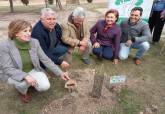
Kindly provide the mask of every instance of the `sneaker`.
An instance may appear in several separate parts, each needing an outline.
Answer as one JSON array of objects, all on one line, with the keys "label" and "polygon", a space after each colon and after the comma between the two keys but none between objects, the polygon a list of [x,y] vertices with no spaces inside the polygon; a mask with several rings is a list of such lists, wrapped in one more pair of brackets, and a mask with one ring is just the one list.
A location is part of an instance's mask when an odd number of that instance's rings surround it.
[{"label": "sneaker", "polygon": [[136,65],[137,65],[141,64],[141,60],[137,58],[135,58],[134,61]]},{"label": "sneaker", "polygon": [[88,65],[90,64],[90,59],[82,59],[83,63],[84,63]]}]

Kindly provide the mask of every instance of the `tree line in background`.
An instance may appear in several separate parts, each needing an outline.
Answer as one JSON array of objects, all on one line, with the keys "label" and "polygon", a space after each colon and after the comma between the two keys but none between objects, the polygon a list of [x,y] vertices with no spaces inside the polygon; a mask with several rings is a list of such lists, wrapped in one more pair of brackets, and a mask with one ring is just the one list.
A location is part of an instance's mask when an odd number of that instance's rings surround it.
[{"label": "tree line in background", "polygon": [[[54,0],[45,0],[45,4],[47,8],[50,3],[50,5],[54,4]],[[57,6],[62,10],[63,8],[62,7],[61,0],[55,0]],[[13,1],[14,0],[9,0],[10,6],[10,11],[13,12],[14,12]],[[66,0],[66,2],[74,4],[77,3],[79,3],[79,0]],[[27,6],[29,4],[29,0],[21,0],[22,3]],[[88,3],[90,3],[94,0],[87,0]]]}]

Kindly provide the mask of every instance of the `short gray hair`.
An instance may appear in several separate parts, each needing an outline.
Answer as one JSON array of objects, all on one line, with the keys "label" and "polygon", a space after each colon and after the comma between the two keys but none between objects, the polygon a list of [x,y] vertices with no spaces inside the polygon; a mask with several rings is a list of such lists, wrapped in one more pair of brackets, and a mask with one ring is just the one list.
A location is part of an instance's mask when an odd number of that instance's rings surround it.
[{"label": "short gray hair", "polygon": [[45,17],[49,15],[53,15],[56,16],[56,12],[54,11],[50,8],[45,8],[41,9],[41,17]]},{"label": "short gray hair", "polygon": [[78,7],[74,9],[73,12],[72,16],[75,17],[79,17],[84,18],[86,15],[84,8],[80,7]]}]

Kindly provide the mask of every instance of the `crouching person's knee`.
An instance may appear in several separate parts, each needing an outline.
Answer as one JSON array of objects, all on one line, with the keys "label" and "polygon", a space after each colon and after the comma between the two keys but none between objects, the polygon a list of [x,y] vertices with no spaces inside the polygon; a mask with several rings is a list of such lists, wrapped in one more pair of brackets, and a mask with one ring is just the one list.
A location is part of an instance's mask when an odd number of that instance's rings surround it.
[{"label": "crouching person's knee", "polygon": [[145,51],[148,51],[150,47],[150,44],[147,42],[143,42],[142,45]]},{"label": "crouching person's knee", "polygon": [[121,47],[119,53],[119,58],[120,60],[124,60],[128,58],[129,52],[129,47],[126,47],[125,44],[121,44]]},{"label": "crouching person's knee", "polygon": [[126,60],[128,57],[128,55],[119,54],[119,59],[122,60]]},{"label": "crouching person's knee", "polygon": [[[38,72],[36,75],[37,79],[36,77],[37,83],[38,84],[34,87],[38,90],[36,91],[45,91],[49,89],[50,87],[50,83],[47,76],[46,77],[45,73],[41,72]],[[37,76],[38,74],[38,78]]]},{"label": "crouching person's knee", "polygon": [[48,82],[46,83],[41,84],[43,85],[36,85],[36,88],[39,92],[46,91],[50,88],[50,83]]}]

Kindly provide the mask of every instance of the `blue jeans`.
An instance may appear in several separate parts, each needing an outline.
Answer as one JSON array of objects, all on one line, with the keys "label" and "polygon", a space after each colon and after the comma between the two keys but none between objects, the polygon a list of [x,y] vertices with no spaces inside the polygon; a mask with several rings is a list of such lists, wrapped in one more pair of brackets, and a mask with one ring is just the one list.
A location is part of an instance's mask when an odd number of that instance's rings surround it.
[{"label": "blue jeans", "polygon": [[137,51],[135,57],[135,58],[139,58],[140,59],[144,54],[146,52],[149,50],[150,46],[148,42],[142,42],[138,43],[140,42],[136,42],[134,43],[129,47],[124,44],[126,43],[121,43],[120,46],[119,57],[122,61],[123,60],[127,59],[130,52],[131,48],[137,49]]},{"label": "blue jeans", "polygon": [[102,57],[106,59],[112,59],[113,55],[113,49],[109,46],[101,46],[98,48],[93,48],[93,54],[94,54],[99,57]]},{"label": "blue jeans", "polygon": [[64,56],[67,52],[68,50],[67,46],[66,46],[62,44],[58,44],[53,48],[48,50],[48,57],[56,64],[60,65],[61,64],[61,60],[60,57]]}]

